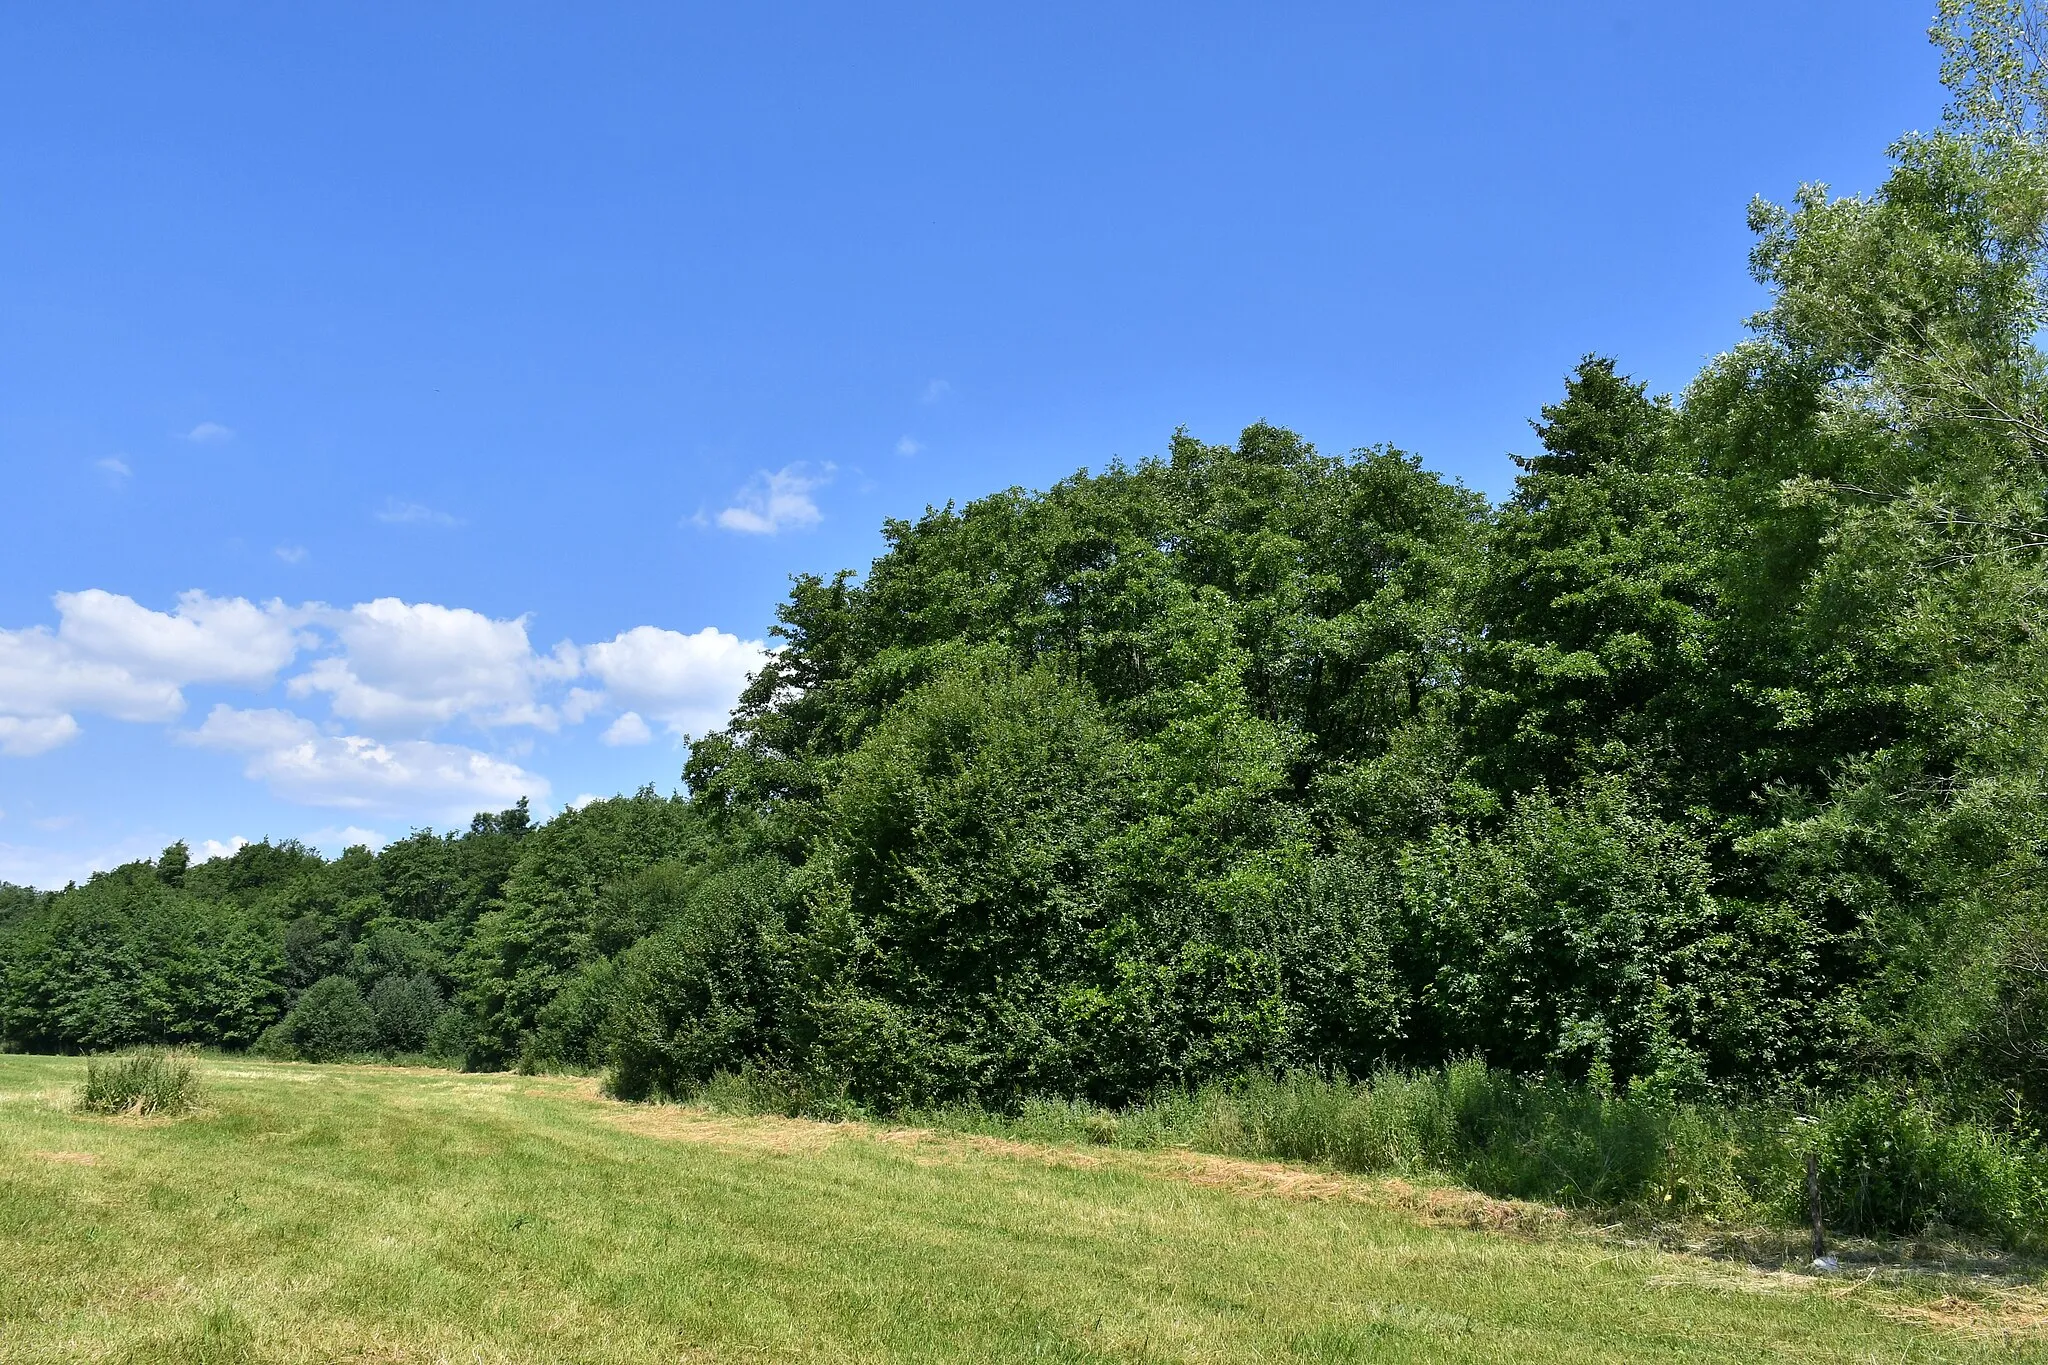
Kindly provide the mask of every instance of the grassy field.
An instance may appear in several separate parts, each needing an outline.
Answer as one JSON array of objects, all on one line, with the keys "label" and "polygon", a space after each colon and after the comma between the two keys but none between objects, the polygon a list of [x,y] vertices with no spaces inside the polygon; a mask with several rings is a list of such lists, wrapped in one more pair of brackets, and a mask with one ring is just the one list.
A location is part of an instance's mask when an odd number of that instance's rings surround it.
[{"label": "grassy field", "polygon": [[177,1121],[88,1117],[70,1107],[82,1062],[0,1055],[0,1361],[1378,1361],[1927,1361],[2042,1358],[2031,1296],[2007,1297],[2003,1310],[1849,1280],[1816,1281],[1622,1246],[1520,1210],[1471,1197],[1169,1154],[1090,1152],[927,1133],[730,1117],[605,1102],[587,1080],[211,1061],[203,1112]]}]

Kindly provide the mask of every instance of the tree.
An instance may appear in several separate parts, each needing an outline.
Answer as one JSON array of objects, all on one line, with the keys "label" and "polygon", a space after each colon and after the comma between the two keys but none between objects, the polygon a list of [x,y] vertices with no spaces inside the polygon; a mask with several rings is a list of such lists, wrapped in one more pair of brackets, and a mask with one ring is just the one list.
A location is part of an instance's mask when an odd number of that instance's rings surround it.
[{"label": "tree", "polygon": [[1673,810],[1709,794],[1726,750],[1717,738],[1726,707],[1714,685],[1711,630],[1717,607],[1692,500],[1698,480],[1674,434],[1675,415],[1668,401],[1651,400],[1608,359],[1589,357],[1577,368],[1560,403],[1545,408],[1537,429],[1545,453],[1518,461],[1523,471],[1491,529],[1476,601],[1478,623],[1467,660],[1467,701],[1477,755],[1490,782],[1508,792],[1563,791],[1585,778],[1621,772],[1668,792]]},{"label": "tree", "polygon": [[167,886],[181,887],[190,863],[189,849],[181,839],[166,847],[157,862],[157,876]]}]

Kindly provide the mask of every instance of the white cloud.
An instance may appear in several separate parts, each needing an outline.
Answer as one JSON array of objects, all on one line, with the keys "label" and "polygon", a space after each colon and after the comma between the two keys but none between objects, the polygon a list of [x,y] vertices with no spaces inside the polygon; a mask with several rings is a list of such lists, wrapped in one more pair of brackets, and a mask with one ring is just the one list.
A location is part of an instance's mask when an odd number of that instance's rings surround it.
[{"label": "white cloud", "polygon": [[312,722],[278,709],[241,710],[216,704],[200,728],[180,736],[193,745],[247,754],[246,777],[262,782],[279,798],[307,805],[398,814],[430,809],[453,821],[476,809],[508,806],[524,795],[541,802],[550,790],[546,779],[503,760],[466,746],[418,740],[383,742],[357,735],[325,735]]},{"label": "white cloud", "polygon": [[241,598],[219,599],[195,590],[182,594],[173,613],[153,612],[127,597],[96,590],[55,595],[60,621],[56,632],[40,626],[0,631],[0,716],[42,722],[34,726],[12,725],[12,740],[0,752],[33,752],[62,742],[77,732],[74,711],[94,712],[129,721],[164,721],[184,711],[183,686],[206,682],[266,687],[294,657],[301,644],[296,615],[276,601],[260,606]]},{"label": "white cloud", "polygon": [[620,715],[602,734],[601,742],[612,747],[638,746],[650,743],[654,736],[646,722],[637,712],[627,711]]},{"label": "white cloud", "polygon": [[211,421],[202,421],[184,434],[183,439],[196,443],[220,443],[232,439],[235,433],[230,427]]},{"label": "white cloud", "polygon": [[189,861],[192,866],[231,856],[251,842],[245,836],[235,835],[225,842],[213,839],[204,839],[189,847]]},{"label": "white cloud", "polygon": [[0,714],[28,718],[68,717],[73,710],[92,711],[131,721],[170,720],[183,711],[183,698],[176,680],[139,676],[120,664],[84,655],[46,628],[34,627],[13,631],[0,631]]},{"label": "white cloud", "polygon": [[389,524],[435,525],[449,527],[461,526],[463,522],[453,515],[416,503],[388,497],[383,508],[374,514],[377,520]]},{"label": "white cloud", "polygon": [[304,834],[300,841],[309,846],[317,848],[331,856],[337,855],[350,847],[361,846],[374,850],[382,848],[389,841],[385,835],[376,830],[350,824],[338,827],[330,826]]},{"label": "white cloud", "polygon": [[96,848],[58,848],[0,843],[0,882],[52,890],[59,889],[69,882],[84,882],[93,872],[104,871],[126,863],[154,857],[162,845],[162,841],[152,842],[145,837],[131,835]]},{"label": "white cloud", "polygon": [[244,774],[286,801],[433,824],[526,797],[543,803],[550,784],[527,767],[532,740],[469,747],[440,733],[451,725],[545,730],[608,716],[593,739],[611,746],[650,744],[662,736],[700,735],[726,722],[741,691],[770,654],[762,642],[709,627],[690,633],[641,625],[584,648],[565,640],[546,653],[535,649],[525,618],[498,619],[473,610],[385,598],[344,609],[183,593],[169,611],[155,611],[124,595],[92,589],[55,595],[57,623],[0,631],[0,755],[24,758],[59,748],[77,738],[87,714],[152,725],[175,721],[188,711],[188,689],[202,684],[326,703],[324,710],[300,715],[297,703],[233,705],[211,696],[193,699],[210,708],[201,724],[176,734],[185,743],[240,755]]},{"label": "white cloud", "polygon": [[724,723],[751,674],[758,671],[768,654],[763,644],[709,627],[691,634],[642,625],[581,651],[588,672],[603,682],[613,700],[635,712],[661,720],[672,732],[701,734]]},{"label": "white cloud", "polygon": [[108,456],[94,462],[94,467],[108,486],[117,489],[124,487],[132,475],[132,470],[125,460],[118,456]]},{"label": "white cloud", "polygon": [[951,384],[943,379],[934,378],[927,381],[920,395],[920,401],[927,405],[937,404],[947,397],[951,391]]},{"label": "white cloud", "polygon": [[568,803],[567,809],[579,811],[592,804],[602,798],[593,793],[581,793]]},{"label": "white cloud", "polygon": [[[559,708],[562,717],[567,723],[578,724],[592,714],[605,706],[607,699],[602,691],[572,686]],[[558,655],[562,652],[558,646]]]},{"label": "white cloud", "polygon": [[150,611],[128,597],[94,589],[76,593],[58,593],[54,599],[61,617],[59,638],[85,655],[113,662],[143,675],[171,679],[179,683],[218,682],[249,686],[265,686],[294,658],[300,646],[299,617],[277,600],[260,606],[243,598],[217,599],[195,589],[181,594],[174,613]]},{"label": "white cloud", "polygon": [[923,444],[909,435],[905,435],[897,441],[896,450],[899,455],[906,457],[913,457],[923,450]]},{"label": "white cloud", "polygon": [[0,716],[0,754],[15,757],[26,757],[42,754],[68,743],[79,734],[80,728],[74,718],[67,713],[53,716],[28,717]]},{"label": "white cloud", "polygon": [[275,548],[274,552],[277,558],[284,563],[296,565],[305,561],[309,555],[306,547],[294,545],[280,545]]},{"label": "white cloud", "polygon": [[799,462],[774,472],[761,471],[736,496],[735,504],[717,513],[716,524],[726,529],[749,534],[775,534],[786,529],[817,525],[823,516],[810,494],[830,481],[834,466],[827,464],[814,473],[809,465]]},{"label": "white cloud", "polygon": [[368,849],[379,849],[391,841],[374,829],[363,829],[358,825],[329,825],[324,829],[317,829],[299,837],[299,842],[332,855],[359,845]]},{"label": "white cloud", "polygon": [[537,683],[566,680],[579,672],[574,646],[563,644],[551,655],[537,655],[530,645],[523,619],[497,620],[471,610],[386,598],[324,615],[321,622],[335,631],[344,653],[321,659],[286,685],[291,696],[327,693],[334,715],[374,728],[421,730],[462,718],[487,726],[528,725],[553,730],[560,714],[536,699]]}]

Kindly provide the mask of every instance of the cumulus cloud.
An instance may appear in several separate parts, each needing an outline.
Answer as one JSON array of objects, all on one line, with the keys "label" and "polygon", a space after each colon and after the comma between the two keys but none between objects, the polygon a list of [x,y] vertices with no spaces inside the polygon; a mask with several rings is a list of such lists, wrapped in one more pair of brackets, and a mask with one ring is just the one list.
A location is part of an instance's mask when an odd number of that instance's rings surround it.
[{"label": "cumulus cloud", "polygon": [[909,435],[905,435],[897,441],[896,450],[899,455],[906,457],[913,457],[923,450],[923,444]]},{"label": "cumulus cloud", "polygon": [[125,460],[118,456],[108,456],[94,462],[94,468],[109,487],[117,489],[124,487],[132,475],[132,470]]},{"label": "cumulus cloud", "polygon": [[309,555],[306,547],[294,545],[280,545],[275,548],[274,552],[277,558],[287,564],[295,565],[305,561]]},{"label": "cumulus cloud", "polygon": [[343,653],[321,659],[286,685],[291,696],[327,693],[334,715],[374,728],[421,730],[462,718],[487,726],[529,725],[552,731],[559,722],[559,713],[535,699],[538,682],[571,679],[580,670],[573,645],[563,644],[551,655],[538,655],[531,647],[523,618],[499,620],[468,609],[384,598],[321,618],[337,635]]},{"label": "cumulus cloud", "polygon": [[71,881],[84,882],[91,874],[157,854],[163,843],[145,836],[130,835],[95,847],[56,847],[0,842],[0,882],[56,890]]},{"label": "cumulus cloud", "polygon": [[41,754],[62,746],[77,736],[81,728],[69,713],[52,716],[32,717],[0,716],[0,754],[16,757],[27,757]]},{"label": "cumulus cloud", "polygon": [[222,424],[210,421],[202,421],[184,434],[183,439],[195,443],[221,443],[232,439],[235,433],[232,429]]},{"label": "cumulus cloud", "polygon": [[225,841],[208,838],[189,846],[189,861],[192,866],[231,856],[249,844],[250,840],[240,835],[236,835]]},{"label": "cumulus cloud", "polygon": [[333,856],[351,847],[361,846],[374,850],[380,849],[389,841],[385,835],[376,830],[352,824],[337,827],[329,826],[304,834],[300,841],[309,846],[317,848]]},{"label": "cumulus cloud", "polygon": [[601,742],[612,747],[638,746],[650,743],[654,735],[646,722],[637,712],[626,711],[614,720],[601,736]]},{"label": "cumulus cloud", "polygon": [[951,391],[951,384],[944,379],[934,378],[926,382],[920,396],[920,401],[927,405],[937,404],[945,399]]},{"label": "cumulus cloud", "polygon": [[580,687],[571,687],[559,707],[563,720],[570,724],[578,724],[592,714],[602,709],[608,703],[603,691]]},{"label": "cumulus cloud", "polygon": [[630,711],[657,719],[673,733],[701,734],[724,723],[750,675],[757,671],[768,656],[764,644],[709,627],[690,634],[643,625],[617,635],[613,640],[588,646],[581,652],[585,669],[605,685],[608,695]]},{"label": "cumulus cloud", "polygon": [[181,683],[216,682],[250,686],[267,685],[295,656],[301,644],[298,628],[302,617],[277,601],[259,605],[242,598],[220,599],[196,590],[183,592],[173,613],[146,609],[128,597],[94,589],[82,592],[56,594],[60,640],[73,649],[148,676],[174,679]]},{"label": "cumulus cloud", "polygon": [[460,519],[448,513],[417,503],[390,497],[381,509],[374,514],[378,521],[397,525],[432,525],[455,527],[463,524]]},{"label": "cumulus cloud", "polygon": [[240,598],[218,599],[196,590],[182,594],[173,612],[155,612],[126,597],[96,589],[54,596],[60,620],[56,631],[40,626],[0,631],[0,716],[14,721],[0,753],[38,752],[64,742],[79,732],[73,712],[86,711],[131,721],[169,721],[184,712],[184,687],[200,682],[265,687],[292,661],[301,645],[297,615],[278,602],[259,605]]},{"label": "cumulus cloud", "polygon": [[133,721],[169,720],[182,713],[184,702],[176,681],[139,676],[113,662],[81,656],[46,628],[33,627],[15,631],[0,631],[0,713],[16,719],[71,719],[71,711],[86,710]]},{"label": "cumulus cloud", "polygon": [[800,461],[773,472],[761,471],[735,497],[735,502],[718,513],[715,521],[722,528],[748,534],[775,534],[787,529],[815,526],[823,517],[811,494],[829,482],[834,466],[827,464],[816,470]]},{"label": "cumulus cloud", "polygon": [[523,795],[542,802],[550,789],[546,779],[502,759],[465,746],[421,740],[382,742],[360,735],[327,735],[307,719],[279,709],[242,710],[218,703],[198,728],[180,736],[193,745],[246,755],[245,775],[266,785],[279,798],[301,804],[352,810],[402,813],[435,808],[451,820],[479,808],[508,806]]},{"label": "cumulus cloud", "polygon": [[184,743],[242,755],[244,772],[284,800],[410,819],[502,806],[522,796],[543,800],[549,784],[526,767],[531,739],[470,747],[441,732],[452,726],[551,732],[608,716],[593,738],[617,747],[706,732],[726,722],[740,693],[769,655],[763,643],[710,627],[692,633],[641,625],[584,648],[565,640],[548,651],[535,648],[525,617],[505,619],[463,608],[385,598],[344,608],[184,593],[170,611],[155,611],[124,595],[93,589],[56,594],[57,624],[0,630],[0,755],[20,759],[54,750],[78,737],[86,714],[151,725],[177,721],[188,712],[188,690],[202,684],[272,695],[278,702],[213,703],[202,724],[177,732]]}]

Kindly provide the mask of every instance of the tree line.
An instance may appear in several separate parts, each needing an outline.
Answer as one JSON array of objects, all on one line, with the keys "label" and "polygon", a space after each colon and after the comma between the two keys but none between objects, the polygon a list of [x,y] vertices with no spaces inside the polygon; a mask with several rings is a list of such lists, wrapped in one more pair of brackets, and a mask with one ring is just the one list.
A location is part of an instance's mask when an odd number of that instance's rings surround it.
[{"label": "tree line", "polygon": [[1511,494],[1497,505],[1386,446],[1333,456],[1264,423],[1221,445],[1178,433],[1162,456],[891,521],[869,570],[794,579],[770,657],[724,730],[694,744],[677,797],[644,791],[533,823],[524,807],[329,860],[285,842],[190,867],[182,845],[57,893],[0,892],[0,1039],[17,1048],[92,1050],[157,1039],[312,1057],[380,1051],[500,1065],[601,1067],[622,1096],[681,1094],[719,1073],[751,1069],[882,1109],[1060,1096],[1113,1104],[1230,1075],[1433,1065],[1456,1058],[1679,1097],[1902,1077],[1986,1109],[2038,1115],[2048,1103],[2048,415],[2041,335],[2048,159],[2027,4],[1954,2],[1936,29],[1954,102],[1941,129],[1900,139],[1877,191],[1752,206],[1753,267],[1770,305],[1676,397],[1654,396],[1606,357],[1587,357],[1539,416]]}]

